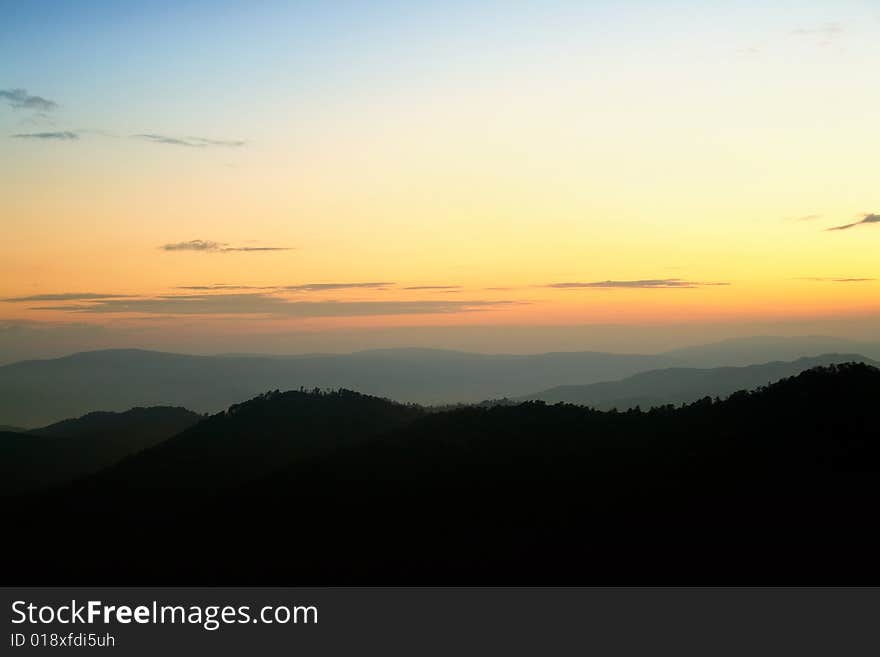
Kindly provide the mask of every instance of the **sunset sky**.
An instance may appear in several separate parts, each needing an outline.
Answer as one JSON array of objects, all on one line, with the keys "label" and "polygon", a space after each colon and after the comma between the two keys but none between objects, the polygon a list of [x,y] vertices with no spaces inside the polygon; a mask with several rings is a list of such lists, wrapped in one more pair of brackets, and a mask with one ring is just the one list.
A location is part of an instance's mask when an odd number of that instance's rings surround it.
[{"label": "sunset sky", "polygon": [[0,360],[116,345],[199,352],[350,350],[375,346],[441,346],[496,351],[550,351],[568,347],[644,351],[752,332],[824,333],[865,339],[880,334],[880,8],[874,0],[708,3],[695,0],[490,2],[98,1],[0,1]]}]

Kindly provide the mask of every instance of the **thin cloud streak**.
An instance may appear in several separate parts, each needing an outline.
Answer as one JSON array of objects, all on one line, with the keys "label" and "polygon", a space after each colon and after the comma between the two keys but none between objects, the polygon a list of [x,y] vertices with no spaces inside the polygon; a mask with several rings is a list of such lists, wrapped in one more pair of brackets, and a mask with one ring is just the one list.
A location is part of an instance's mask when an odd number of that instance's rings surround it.
[{"label": "thin cloud streak", "polygon": [[415,290],[428,291],[433,290],[448,291],[459,290],[463,287],[459,285],[426,285],[424,286],[410,286],[402,288],[405,290]]},{"label": "thin cloud streak", "polygon": [[262,252],[285,251],[293,250],[288,247],[225,247],[219,250],[222,252]]},{"label": "thin cloud streak", "polygon": [[227,244],[208,240],[202,240],[198,239],[188,241],[173,243],[168,243],[159,247],[161,250],[173,252],[194,252],[217,253],[248,252],[265,252],[286,251],[293,250],[288,247],[232,247]]},{"label": "thin cloud streak", "polygon": [[199,291],[230,290],[277,290],[278,286],[258,286],[242,285],[220,284],[216,284],[212,285],[201,285],[179,286],[175,288],[180,290]]},{"label": "thin cloud streak", "polygon": [[843,27],[837,23],[827,23],[813,28],[799,28],[791,31],[789,35],[800,37],[818,37],[826,41],[829,41],[834,38],[843,35],[845,31]]},{"label": "thin cloud streak", "polygon": [[239,140],[221,140],[190,136],[186,137],[175,137],[157,134],[146,133],[144,134],[136,134],[130,135],[130,138],[146,141],[159,144],[172,145],[194,148],[219,147],[226,147],[235,148],[243,146],[246,142]]},{"label": "thin cloud streak", "polygon": [[872,278],[855,277],[845,278],[823,277],[805,277],[798,280],[805,280],[815,282],[849,283],[873,282],[878,279]]},{"label": "thin cloud streak", "polygon": [[393,282],[356,282],[354,283],[318,283],[284,286],[277,289],[288,291],[302,291],[307,292],[324,291],[328,291],[344,289],[355,289],[360,288],[384,290],[396,284]]},{"label": "thin cloud streak", "polygon": [[478,311],[511,305],[516,302],[479,300],[363,301],[294,301],[273,295],[257,293],[245,294],[166,295],[153,298],[104,299],[88,305],[54,306],[37,307],[33,310],[47,310],[91,314],[126,313],[169,315],[264,315],[294,318],[345,317],[395,315],[449,314]]},{"label": "thin cloud streak", "polygon": [[78,301],[97,300],[116,299],[131,298],[131,295],[115,294],[92,293],[86,292],[80,292],[76,293],[60,293],[42,294],[1,299],[5,302],[26,302],[49,301]]},{"label": "thin cloud streak", "polygon": [[621,280],[610,280],[591,282],[565,282],[549,284],[543,287],[559,289],[579,289],[590,288],[613,289],[688,289],[712,286],[727,286],[731,283],[721,282],[702,282],[690,281],[677,278],[661,279]]},{"label": "thin cloud streak", "polygon": [[160,248],[166,251],[217,251],[221,249],[223,245],[217,242],[204,240],[191,240],[182,242],[163,244]]},{"label": "thin cloud streak", "polygon": [[57,140],[65,141],[78,140],[79,136],[76,132],[68,131],[49,131],[51,132],[21,133],[11,135],[12,138],[21,139]]},{"label": "thin cloud streak", "polygon": [[827,228],[826,231],[839,231],[848,230],[858,226],[876,223],[880,223],[880,214],[869,213],[863,216],[861,220],[851,223],[843,225]]},{"label": "thin cloud streak", "polygon": [[[128,136],[129,138],[161,144],[181,146],[191,148],[202,148],[215,147],[236,148],[244,146],[246,142],[239,140],[222,140],[194,137],[184,137],[180,138],[154,134],[137,134]],[[10,136],[16,138],[31,139],[79,140],[82,135],[97,135],[116,139],[120,136],[105,130],[84,129],[72,131],[71,130],[14,134]],[[45,116],[40,111],[33,116]]]}]

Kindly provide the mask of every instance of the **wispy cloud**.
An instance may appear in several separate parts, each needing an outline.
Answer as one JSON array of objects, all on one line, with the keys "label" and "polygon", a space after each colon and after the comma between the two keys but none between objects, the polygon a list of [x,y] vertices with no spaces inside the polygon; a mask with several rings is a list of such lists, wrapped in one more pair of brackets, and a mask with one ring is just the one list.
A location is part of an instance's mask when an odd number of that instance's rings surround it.
[{"label": "wispy cloud", "polygon": [[[197,285],[179,286],[175,289],[198,291],[229,290],[272,290],[280,292],[318,292],[355,289],[388,290],[398,284],[390,281],[369,281],[367,282],[346,282],[312,283],[289,285],[273,285],[257,286],[220,283],[208,285]],[[456,292],[462,290],[462,286],[456,285],[427,285],[425,286],[411,286],[395,288],[408,291],[429,291]],[[199,248],[193,250],[212,250],[205,248]]]},{"label": "wispy cloud", "polygon": [[410,286],[402,288],[405,290],[414,290],[429,291],[433,290],[446,291],[459,290],[463,287],[459,285],[425,285],[423,286]]},{"label": "wispy cloud", "polygon": [[842,25],[832,22],[812,27],[795,29],[790,32],[790,36],[798,38],[813,43],[819,47],[824,48],[828,48],[846,36],[846,31]]},{"label": "wispy cloud", "polygon": [[[138,139],[156,143],[181,146],[193,148],[223,147],[232,148],[243,146],[246,142],[235,140],[219,140],[195,137],[188,137],[178,138],[155,134],[139,134],[130,136],[134,139]],[[52,131],[14,134],[10,136],[15,138],[30,139],[61,140],[78,140],[82,136],[97,135],[105,137],[119,138],[119,136],[108,131],[96,129],[76,129],[78,130]],[[36,111],[32,116],[45,118],[45,114]]]},{"label": "wispy cloud", "polygon": [[790,218],[794,221],[803,222],[808,222],[817,220],[823,217],[821,214],[811,214],[809,215],[799,216]]},{"label": "wispy cloud", "polygon": [[292,250],[288,247],[262,246],[248,246],[242,247],[230,246],[226,243],[222,243],[208,240],[201,240],[200,239],[174,243],[168,243],[159,247],[161,250],[175,252],[181,251],[186,252],[224,253],[239,252],[266,252],[285,251]]},{"label": "wispy cloud", "polygon": [[385,289],[396,284],[393,282],[355,282],[353,283],[316,283],[296,285],[282,286],[280,289],[288,291],[302,291],[306,292],[327,291],[358,288],[379,289]]},{"label": "wispy cloud", "polygon": [[549,284],[543,287],[562,289],[600,288],[613,289],[683,289],[713,286],[725,286],[731,284],[724,282],[704,282],[690,281],[676,278],[660,279],[622,280],[610,280],[591,282],[565,282]]},{"label": "wispy cloud", "polygon": [[75,132],[69,131],[49,131],[51,132],[21,133],[11,135],[12,138],[25,139],[58,140],[67,141],[79,139],[79,135]]},{"label": "wispy cloud", "polygon": [[212,285],[201,285],[179,286],[174,289],[197,291],[230,290],[274,290],[278,289],[277,286],[257,286],[243,285],[221,284],[214,284]]},{"label": "wispy cloud", "polygon": [[293,249],[286,247],[263,246],[265,247],[223,247],[219,250],[222,252],[265,252],[288,251]]},{"label": "wispy cloud", "polygon": [[790,36],[814,38],[819,39],[821,45],[825,45],[834,39],[842,36],[845,32],[844,28],[838,23],[829,22],[815,27],[807,28],[798,28],[790,32]]},{"label": "wispy cloud", "polygon": [[863,216],[861,220],[851,223],[833,227],[827,228],[826,231],[836,231],[847,230],[858,226],[876,223],[880,223],[880,214],[869,213]]},{"label": "wispy cloud", "polygon": [[129,295],[117,294],[111,294],[84,292],[75,292],[73,293],[64,293],[42,294],[26,296],[6,298],[1,300],[7,302],[24,302],[47,301],[78,301],[95,300],[116,299],[129,298]]},{"label": "wispy cloud", "polygon": [[242,147],[246,142],[239,140],[221,140],[190,136],[184,137],[174,137],[165,135],[149,134],[137,134],[131,135],[131,138],[147,141],[154,143],[195,148],[216,147]]},{"label": "wispy cloud", "polygon": [[798,280],[805,280],[815,282],[849,283],[857,283],[874,281],[877,280],[873,278],[855,277],[844,278],[826,277],[804,277]]},{"label": "wispy cloud", "polygon": [[58,108],[58,104],[40,96],[32,95],[28,94],[26,89],[17,88],[15,89],[6,89],[0,90],[0,98],[6,101],[8,105],[15,109],[24,109],[38,111],[51,111]]},{"label": "wispy cloud", "polygon": [[101,299],[89,304],[38,307],[34,309],[100,314],[117,313],[131,313],[157,315],[256,315],[296,318],[343,317],[393,315],[444,314],[470,312],[500,307],[514,303],[509,301],[463,300],[377,301],[293,301],[280,296],[261,293],[246,294],[216,294],[172,295],[123,299]]},{"label": "wispy cloud", "polygon": [[214,252],[222,250],[224,245],[217,242],[205,240],[191,240],[182,242],[164,244],[160,248],[166,251],[185,251],[208,252]]}]

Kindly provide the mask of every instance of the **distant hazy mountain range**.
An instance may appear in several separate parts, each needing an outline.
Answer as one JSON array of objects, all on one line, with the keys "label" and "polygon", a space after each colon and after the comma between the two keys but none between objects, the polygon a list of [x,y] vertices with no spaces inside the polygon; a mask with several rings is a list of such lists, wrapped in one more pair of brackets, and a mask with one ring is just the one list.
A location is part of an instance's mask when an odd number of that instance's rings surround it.
[{"label": "distant hazy mountain range", "polygon": [[[560,386],[580,386],[617,380],[651,370],[679,367],[739,366],[774,360],[786,360],[829,353],[859,354],[880,360],[880,344],[820,338],[753,338],[700,346],[655,355],[615,354],[596,352],[551,353],[534,355],[492,355],[439,350],[415,349],[375,350],[342,355],[268,356],[196,356],[137,350],[111,350],[80,353],[57,359],[24,361],[0,367],[0,424],[32,428],[96,410],[121,411],[137,406],[180,405],[200,413],[219,411],[234,403],[273,389],[347,388],[372,395],[421,404],[471,403],[490,398],[516,398]],[[778,376],[793,373],[804,368],[793,368]],[[719,391],[737,389],[720,385]],[[697,395],[716,394],[712,389]]]},{"label": "distant hazy mountain range", "polygon": [[551,403],[562,402],[583,405],[605,410],[615,408],[622,410],[638,406],[645,408],[670,404],[689,403],[708,396],[723,398],[739,390],[751,390],[800,373],[811,368],[849,362],[862,362],[875,366],[880,366],[878,362],[856,354],[831,354],[815,357],[801,358],[791,362],[773,362],[742,367],[692,368],[667,368],[640,373],[617,381],[603,382],[586,385],[558,386],[545,391],[522,397],[521,400],[539,400]]},{"label": "distant hazy mountain range", "polygon": [[618,378],[670,364],[660,356],[624,355],[597,353],[547,354],[531,356],[488,355],[446,351],[403,349],[350,354],[288,357],[256,356],[194,356],[135,350],[113,350],[81,353],[58,359],[20,362],[0,368],[0,423],[30,428],[95,410],[122,411],[134,406],[181,405],[198,412],[216,412],[243,400],[273,389],[347,388],[404,402],[435,403],[481,400],[492,397],[522,395],[559,384],[579,384]]},{"label": "distant hazy mountain range", "polygon": [[675,361],[678,366],[697,367],[742,366],[765,363],[772,361],[792,361],[803,357],[818,356],[824,354],[859,354],[875,360],[880,360],[880,342],[859,341],[825,336],[757,336],[753,337],[737,338],[708,344],[697,345],[665,352],[663,355]]}]

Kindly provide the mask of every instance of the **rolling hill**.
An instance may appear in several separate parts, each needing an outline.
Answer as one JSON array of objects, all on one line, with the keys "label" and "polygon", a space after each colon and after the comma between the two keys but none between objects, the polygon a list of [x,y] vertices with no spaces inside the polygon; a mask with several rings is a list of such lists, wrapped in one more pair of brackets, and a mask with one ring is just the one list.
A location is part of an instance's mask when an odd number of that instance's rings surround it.
[{"label": "rolling hill", "polygon": [[829,354],[816,357],[802,358],[792,362],[773,362],[743,367],[691,368],[670,368],[643,372],[621,380],[583,385],[559,386],[523,397],[522,401],[539,400],[551,403],[567,403],[583,405],[601,409],[626,409],[638,406],[645,408],[664,405],[689,403],[705,397],[725,397],[739,390],[749,390],[795,375],[814,367],[850,362],[863,362],[876,366],[880,364],[862,356],[850,354]]},{"label": "rolling hill", "polygon": [[124,486],[126,490],[143,494],[173,490],[179,495],[189,491],[201,496],[226,487],[242,484],[280,469],[290,464],[342,449],[403,426],[426,413],[421,407],[402,404],[345,390],[331,392],[305,391],[271,392],[232,406],[228,410],[211,416],[151,448],[131,456],[97,476],[104,486]]},{"label": "rolling hill", "polygon": [[25,492],[62,484],[105,468],[129,455],[161,442],[197,423],[202,418],[197,414],[179,407],[154,407],[150,408],[134,408],[122,413],[94,412],[79,418],[66,420],[43,428],[25,432],[0,432],[0,496]]}]

